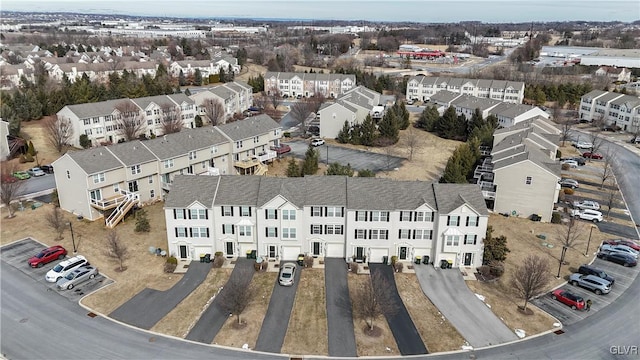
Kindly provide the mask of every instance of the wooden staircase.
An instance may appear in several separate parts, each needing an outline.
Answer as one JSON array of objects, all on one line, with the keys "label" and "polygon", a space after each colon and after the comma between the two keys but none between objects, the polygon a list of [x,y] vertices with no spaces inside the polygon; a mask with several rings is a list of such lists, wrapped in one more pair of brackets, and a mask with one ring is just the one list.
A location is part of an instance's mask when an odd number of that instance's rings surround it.
[{"label": "wooden staircase", "polygon": [[106,226],[111,229],[116,226],[133,207],[139,203],[140,198],[138,194],[126,192],[125,196],[125,200],[118,205],[111,214],[107,217],[106,222]]}]

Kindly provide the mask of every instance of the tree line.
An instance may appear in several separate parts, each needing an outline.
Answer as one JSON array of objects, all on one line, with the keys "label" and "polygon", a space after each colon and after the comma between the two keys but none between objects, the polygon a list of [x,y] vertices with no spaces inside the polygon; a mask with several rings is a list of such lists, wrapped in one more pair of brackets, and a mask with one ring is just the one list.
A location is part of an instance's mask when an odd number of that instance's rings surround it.
[{"label": "tree line", "polygon": [[558,84],[550,83],[548,84],[525,84],[524,97],[538,105],[542,105],[547,101],[557,102],[559,107],[563,107],[567,104],[572,108],[576,107],[583,95],[593,90],[591,83],[564,83]]},{"label": "tree line", "polygon": [[361,124],[350,125],[346,119],[336,139],[341,143],[348,143],[356,145],[373,146],[386,146],[394,144],[399,140],[399,131],[407,128],[410,124],[409,113],[403,102],[397,102],[386,110],[380,121],[376,123],[369,113]]}]

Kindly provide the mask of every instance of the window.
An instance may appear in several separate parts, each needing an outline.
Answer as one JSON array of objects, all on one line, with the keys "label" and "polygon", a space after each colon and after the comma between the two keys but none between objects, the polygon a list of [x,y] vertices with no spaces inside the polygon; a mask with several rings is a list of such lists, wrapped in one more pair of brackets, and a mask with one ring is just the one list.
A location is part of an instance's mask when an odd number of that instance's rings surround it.
[{"label": "window", "polygon": [[296,228],[283,228],[282,231],[282,238],[287,239],[295,239],[296,237]]},{"label": "window", "polygon": [[233,207],[229,206],[222,206],[221,212],[222,210],[222,216],[233,216]]},{"label": "window", "polygon": [[68,170],[67,169],[66,174],[67,178],[70,179],[70,171]]},{"label": "window", "polygon": [[314,217],[321,217],[322,215],[322,207],[311,207],[311,216]]},{"label": "window", "polygon": [[190,219],[208,219],[208,211],[205,209],[190,209]]},{"label": "window", "polygon": [[240,236],[251,236],[251,226],[245,226],[242,225],[238,226]]},{"label": "window", "polygon": [[466,222],[466,226],[475,226],[475,227],[479,226],[479,217],[477,216],[468,216]]},{"label": "window", "polygon": [[459,246],[459,236],[457,235],[450,235],[446,236],[446,246]]},{"label": "window", "polygon": [[211,149],[211,154],[216,154],[218,150],[217,149],[215,146],[212,146]]},{"label": "window", "polygon": [[104,173],[101,173],[93,175],[93,183],[96,184],[100,183],[105,181],[105,175]]},{"label": "window", "polygon": [[343,217],[343,208],[341,207],[326,207],[326,216],[329,217]]},{"label": "window", "polygon": [[251,215],[251,207],[247,206],[240,206],[241,216],[246,217],[252,216]]},{"label": "window", "polygon": [[196,159],[197,155],[196,156],[196,151],[189,151],[188,157],[189,155],[189,160],[193,160]]},{"label": "window", "polygon": [[120,192],[119,185],[120,184],[115,183],[117,184],[113,184],[113,189],[114,193],[118,193]]},{"label": "window", "polygon": [[322,234],[322,225],[311,225],[311,234],[313,234],[317,235]]},{"label": "window", "polygon": [[459,226],[459,216],[448,216],[447,225],[450,226]]},{"label": "window", "polygon": [[265,209],[265,218],[268,219],[277,219],[277,210],[275,209]]},{"label": "window", "polygon": [[401,211],[400,214],[400,221],[411,221],[411,216],[412,212],[408,211]]},{"label": "window", "polygon": [[366,230],[362,229],[356,229],[355,232],[355,238],[358,239],[366,239]]},{"label": "window", "polygon": [[191,234],[191,238],[192,237],[200,238],[209,237],[209,229],[206,227],[192,227],[190,230]]},{"label": "window", "polygon": [[154,182],[153,176],[149,176],[148,179],[148,183],[151,184]]},{"label": "window", "polygon": [[173,211],[174,215],[174,219],[185,219],[185,209],[174,209]]},{"label": "window", "polygon": [[372,239],[379,239],[384,240],[388,239],[388,230],[376,229],[371,229],[373,230],[369,230],[370,234],[369,238]]},{"label": "window", "polygon": [[476,245],[477,237],[477,235],[466,235],[465,237],[464,244],[467,245]]},{"label": "window", "polygon": [[277,227],[266,227],[265,230],[265,236],[268,237],[277,237]]},{"label": "window", "polygon": [[175,230],[175,236],[178,237],[187,237],[187,229],[184,227],[176,227]]},{"label": "window", "polygon": [[155,198],[155,190],[151,189],[153,190],[150,190],[150,198]]},{"label": "window", "polygon": [[525,182],[526,185],[531,185],[532,183],[532,177],[528,176],[527,175]]},{"label": "window", "polygon": [[285,220],[296,220],[296,210],[282,210],[283,218]]},{"label": "window", "polygon": [[365,211],[356,211],[356,221],[367,221],[367,212]]},{"label": "window", "polygon": [[238,149],[242,148],[243,145],[241,139],[240,141],[236,141],[236,148]]},{"label": "window", "polygon": [[343,226],[341,225],[325,225],[325,234],[332,234],[339,235],[343,234]]},{"label": "window", "polygon": [[141,172],[140,165],[133,165],[135,166],[131,166],[131,173],[132,175],[139,174]]},{"label": "window", "polygon": [[415,231],[414,229],[413,239],[424,240],[431,240],[432,238],[433,230],[421,229],[416,229]]},{"label": "window", "polygon": [[415,221],[418,222],[432,222],[433,220],[433,212],[425,212],[419,211],[415,213]]},{"label": "window", "polygon": [[165,169],[170,168],[172,168],[174,166],[174,162],[173,159],[167,159],[169,160],[164,160],[164,167]]},{"label": "window", "polygon": [[232,234],[236,233],[234,231],[235,227],[231,224],[223,224],[222,227],[222,233],[225,234]]},{"label": "window", "polygon": [[398,238],[401,239],[409,239],[410,237],[411,230],[407,229],[400,229],[399,232]]},{"label": "window", "polygon": [[371,221],[389,221],[389,212],[387,211],[372,211],[370,217],[371,217]]}]

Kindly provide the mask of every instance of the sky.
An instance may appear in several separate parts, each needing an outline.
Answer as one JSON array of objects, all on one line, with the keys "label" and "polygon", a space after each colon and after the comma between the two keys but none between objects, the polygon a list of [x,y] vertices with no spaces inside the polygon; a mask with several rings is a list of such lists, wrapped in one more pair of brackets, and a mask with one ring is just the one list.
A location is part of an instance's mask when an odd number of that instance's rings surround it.
[{"label": "sky", "polygon": [[28,0],[0,0],[0,10],[5,11],[58,12],[69,12],[103,14],[123,14],[139,16],[214,18],[290,19],[311,20],[357,20],[380,21],[406,21],[430,23],[440,23],[466,21],[480,21],[488,23],[533,22],[580,20],[591,21],[620,21],[629,22],[640,20],[640,0],[494,0],[490,1],[482,0],[344,0],[290,0],[286,1],[260,0],[227,0],[223,1],[211,0],[207,1],[171,0]]}]

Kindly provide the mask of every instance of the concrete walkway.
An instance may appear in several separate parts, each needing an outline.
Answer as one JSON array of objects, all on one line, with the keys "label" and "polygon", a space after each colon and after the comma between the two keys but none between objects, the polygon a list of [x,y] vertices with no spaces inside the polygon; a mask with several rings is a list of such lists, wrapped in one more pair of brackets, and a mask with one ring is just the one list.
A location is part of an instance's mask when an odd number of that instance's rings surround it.
[{"label": "concrete walkway", "polygon": [[125,323],[148,330],[164,317],[172,310],[187,296],[203,282],[211,268],[211,264],[207,263],[191,262],[187,271],[181,280],[168,290],[162,291],[146,288],[112,312],[109,316]]},{"label": "concrete walkway", "polygon": [[481,347],[503,343],[519,339],[515,333],[511,330],[468,288],[463,279],[462,275],[458,269],[437,269],[430,265],[420,265],[413,267],[423,291],[439,310],[472,347]]},{"label": "concrete walkway", "polygon": [[325,258],[325,283],[327,315],[328,335],[328,346],[329,356],[340,357],[357,357],[357,352],[353,322],[352,308],[347,279],[347,265],[344,259],[340,258]]},{"label": "concrete walkway", "polygon": [[[390,292],[392,300],[395,304],[396,310],[394,314],[385,314],[387,322],[396,341],[399,350],[402,355],[408,355],[427,354],[428,352],[403,302],[398,293],[394,277],[394,273],[391,266],[384,264],[377,264],[369,263],[370,272],[372,277],[373,285],[374,289],[380,289],[384,287],[385,291]],[[376,280],[385,280],[385,284],[376,283]]]},{"label": "concrete walkway", "polygon": [[[208,308],[202,313],[200,318],[187,335],[186,339],[210,344],[222,327],[229,316],[228,312],[226,312],[220,304],[221,300],[224,296],[225,288],[214,298],[214,299]],[[252,279],[253,275],[255,271],[253,267],[255,260],[242,258],[237,258],[234,268],[227,282],[235,282],[239,283],[241,287],[247,288]]]}]

